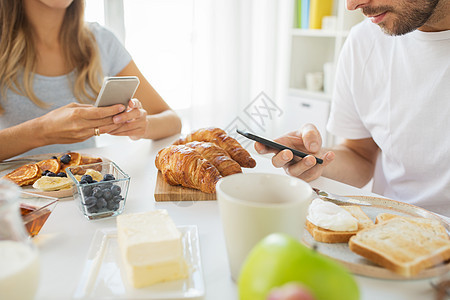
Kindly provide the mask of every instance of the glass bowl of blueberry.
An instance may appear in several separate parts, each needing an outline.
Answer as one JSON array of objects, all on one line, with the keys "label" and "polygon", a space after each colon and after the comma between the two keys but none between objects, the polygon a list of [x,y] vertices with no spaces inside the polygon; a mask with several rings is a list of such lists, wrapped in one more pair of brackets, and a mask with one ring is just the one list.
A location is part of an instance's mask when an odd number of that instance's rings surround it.
[{"label": "glass bowl of blueberry", "polygon": [[113,162],[102,162],[91,164],[68,167],[66,171],[69,177],[74,181],[76,188],[74,195],[74,199],[78,202],[79,208],[86,218],[91,220],[115,216],[121,213],[124,208],[130,180],[130,177],[124,172]]}]

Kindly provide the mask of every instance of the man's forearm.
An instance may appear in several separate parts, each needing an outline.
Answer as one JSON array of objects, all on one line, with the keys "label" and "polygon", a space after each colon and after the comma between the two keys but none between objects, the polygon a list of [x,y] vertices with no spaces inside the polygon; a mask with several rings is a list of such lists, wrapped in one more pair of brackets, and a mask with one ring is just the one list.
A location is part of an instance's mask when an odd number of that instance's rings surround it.
[{"label": "man's forearm", "polygon": [[358,187],[363,187],[368,183],[373,176],[375,165],[375,161],[372,161],[343,145],[339,145],[329,149],[335,153],[335,159],[324,169],[323,176],[335,180]]}]

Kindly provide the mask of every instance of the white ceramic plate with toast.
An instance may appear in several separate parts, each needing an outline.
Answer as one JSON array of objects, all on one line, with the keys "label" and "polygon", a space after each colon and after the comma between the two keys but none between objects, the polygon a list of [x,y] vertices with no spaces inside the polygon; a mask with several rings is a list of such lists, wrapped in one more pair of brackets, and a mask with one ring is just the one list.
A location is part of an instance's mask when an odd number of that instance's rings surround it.
[{"label": "white ceramic plate with toast", "polygon": [[[0,168],[0,178],[16,169],[17,168],[24,165],[36,163],[39,161],[52,158],[54,156],[58,156],[62,153],[47,153],[45,154],[40,154],[21,157],[16,162],[12,161],[13,162],[7,164],[5,163],[3,164],[4,168]],[[72,197],[74,192],[74,186],[67,188],[59,190],[51,191],[43,191],[35,188],[31,185],[21,187],[23,191],[41,195],[58,198],[65,198]],[[100,157],[105,163],[111,160]],[[91,154],[86,156],[92,156]],[[80,153],[82,155],[86,155],[81,153]],[[24,159],[24,161],[20,160]]]},{"label": "white ceramic plate with toast", "polygon": [[108,299],[178,299],[202,297],[204,294],[204,285],[202,271],[199,240],[197,226],[193,225],[187,225],[185,226],[176,226],[182,235],[182,241],[185,259],[188,266],[189,274],[188,278],[184,279],[160,283],[147,287],[138,289],[134,288],[128,283],[124,267],[122,263],[117,237],[117,228],[100,229],[96,231],[88,253],[88,257],[79,283],[73,295],[73,299],[93,299],[97,300]]},{"label": "white ceramic plate with toast", "polygon": [[[378,278],[400,280],[422,279],[435,277],[446,273],[450,271],[450,261],[445,262],[430,268],[423,270],[418,274],[411,278],[406,278],[378,265],[375,264],[350,250],[347,243],[339,243],[333,244],[317,242],[306,229],[303,236],[303,242],[310,247],[316,246],[317,251],[338,261],[345,265],[349,270],[355,274]],[[403,216],[416,217],[421,217],[438,220],[448,233],[450,232],[450,225],[446,220],[435,214],[419,207],[405,203],[388,199],[368,196],[352,196],[350,197],[371,202],[372,206],[361,206],[361,208],[374,223],[376,216],[382,213],[390,213]]]}]

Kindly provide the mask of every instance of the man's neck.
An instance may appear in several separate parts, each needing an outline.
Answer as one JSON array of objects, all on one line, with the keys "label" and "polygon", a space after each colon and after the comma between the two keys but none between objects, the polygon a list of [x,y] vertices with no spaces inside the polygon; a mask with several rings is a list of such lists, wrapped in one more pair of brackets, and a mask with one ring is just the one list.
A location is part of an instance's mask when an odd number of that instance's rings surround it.
[{"label": "man's neck", "polygon": [[425,32],[436,32],[450,30],[450,0],[441,0],[437,5],[432,16],[430,18],[425,24],[418,29]]}]

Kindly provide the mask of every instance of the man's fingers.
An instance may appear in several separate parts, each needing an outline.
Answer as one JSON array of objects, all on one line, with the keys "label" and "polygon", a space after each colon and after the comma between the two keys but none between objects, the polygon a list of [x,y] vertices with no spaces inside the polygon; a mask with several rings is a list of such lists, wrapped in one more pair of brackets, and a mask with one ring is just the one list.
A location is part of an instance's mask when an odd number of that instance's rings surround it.
[{"label": "man's fingers", "polygon": [[293,153],[290,150],[286,149],[281,151],[272,157],[272,164],[276,167],[278,168],[283,167],[291,161],[294,157]]},{"label": "man's fingers", "polygon": [[317,178],[321,175],[323,169],[328,165],[334,160],[335,156],[334,152],[330,151],[323,156],[323,164],[318,164],[314,156],[310,155],[307,156],[301,160],[293,164],[287,165],[285,168],[286,173],[292,176],[298,177],[304,180],[309,181],[313,180]]},{"label": "man's fingers", "polygon": [[312,124],[307,123],[300,129],[301,133],[300,136],[302,136],[303,141],[304,145],[308,152],[315,153],[317,153],[320,149],[322,145],[322,141],[321,136],[317,128]]}]

